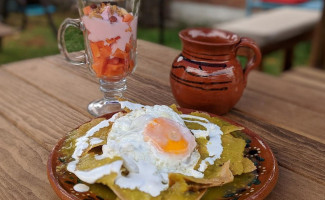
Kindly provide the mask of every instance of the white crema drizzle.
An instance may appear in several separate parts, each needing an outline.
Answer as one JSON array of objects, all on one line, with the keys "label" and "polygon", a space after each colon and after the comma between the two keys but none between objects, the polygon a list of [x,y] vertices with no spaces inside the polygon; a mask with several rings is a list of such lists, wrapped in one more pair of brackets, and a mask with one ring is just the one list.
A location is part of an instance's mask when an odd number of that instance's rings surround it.
[{"label": "white crema drizzle", "polygon": [[[179,116],[181,116],[185,122],[196,123],[206,128],[206,130],[191,130],[191,131],[197,139],[198,138],[200,137],[207,138],[209,135],[209,139],[206,147],[209,154],[209,157],[201,161],[198,171],[204,172],[208,166],[208,164],[210,165],[214,164],[215,160],[220,158],[222,153],[223,149],[221,138],[221,136],[223,133],[220,128],[220,127],[206,119],[206,118],[195,116],[183,114]],[[197,119],[195,120],[187,120],[189,119]],[[196,121],[199,120],[201,121]]]},{"label": "white crema drizzle", "polygon": [[104,120],[98,124],[87,131],[85,135],[81,137],[76,140],[76,147],[72,157],[73,158],[77,160],[82,154],[85,149],[88,148],[89,145],[88,140],[89,142],[89,137],[93,136],[96,132],[100,130],[101,128],[108,127],[110,122],[114,122],[118,116],[118,114],[116,114],[108,120]]},{"label": "white crema drizzle", "polygon": [[127,101],[119,101],[120,105],[121,105],[121,109],[123,109],[127,108],[131,110],[134,110],[139,109],[143,107],[145,107],[145,106],[140,104],[134,103]]},{"label": "white crema drizzle", "polygon": [[79,184],[74,185],[73,189],[78,192],[88,192],[89,190],[89,186],[88,186],[84,184],[79,183]]},{"label": "white crema drizzle", "polygon": [[79,161],[79,159],[82,154],[87,147],[88,149],[89,143],[92,145],[95,143],[99,142],[101,140],[98,138],[92,138],[89,142],[89,137],[93,136],[94,134],[102,128],[108,127],[110,123],[110,122],[114,122],[119,116],[118,112],[117,114],[113,115],[109,120],[104,120],[102,121],[98,124],[87,131],[85,135],[81,137],[76,140],[76,146],[74,152],[72,156],[75,160],[69,163],[67,167],[68,171],[75,174],[78,178],[87,183],[92,184],[98,179],[113,172],[119,173],[121,167],[123,163],[122,161],[116,161],[107,165],[102,166],[89,171],[82,171],[76,170],[76,166]]}]

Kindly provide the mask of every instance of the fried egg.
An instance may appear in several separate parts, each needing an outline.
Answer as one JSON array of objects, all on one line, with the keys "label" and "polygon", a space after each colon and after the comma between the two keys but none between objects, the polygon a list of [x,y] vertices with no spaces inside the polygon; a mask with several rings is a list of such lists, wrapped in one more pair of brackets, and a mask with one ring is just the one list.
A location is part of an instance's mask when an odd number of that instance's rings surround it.
[{"label": "fried egg", "polygon": [[199,178],[203,177],[202,173],[194,169],[201,156],[196,149],[196,143],[195,138],[190,131],[185,125],[181,117],[167,106],[154,106],[152,107],[147,107],[135,110],[120,118],[115,121],[108,136],[107,145],[103,145],[103,155],[107,156],[111,158],[118,156],[123,159],[124,165],[129,172],[128,176],[118,176],[115,183],[122,188],[128,188],[133,189],[137,188],[142,191],[149,193],[153,196],[159,195],[161,191],[168,188],[168,173],[178,173]]},{"label": "fried egg", "polygon": [[[68,164],[67,170],[78,176],[83,181],[89,183],[93,183],[98,179],[113,172],[117,174],[115,182],[120,188],[137,189],[150,195],[156,198],[163,191],[169,188],[169,180],[168,175],[171,173],[177,173],[196,178],[204,178],[204,172],[208,165],[213,164],[216,159],[220,158],[222,151],[221,137],[222,133],[219,127],[206,119],[189,115],[180,115],[168,106],[139,106],[138,103],[135,109],[130,112],[122,116],[119,114],[114,115],[111,119],[102,121],[101,123],[91,129],[83,137],[78,138],[74,154],[72,156],[75,160]],[[111,123],[113,123],[107,137],[107,143],[102,146],[102,154],[95,157],[98,161],[109,158],[113,159],[118,157],[122,159],[88,171],[77,171],[76,166],[80,157],[88,144],[98,142],[89,139],[95,132]],[[200,137],[209,138],[206,148],[210,156],[200,161],[200,154],[197,148],[196,138]],[[207,130],[189,130],[184,121],[200,123]],[[128,173],[121,173],[122,166],[126,169]],[[195,168],[199,163],[199,169]]]}]

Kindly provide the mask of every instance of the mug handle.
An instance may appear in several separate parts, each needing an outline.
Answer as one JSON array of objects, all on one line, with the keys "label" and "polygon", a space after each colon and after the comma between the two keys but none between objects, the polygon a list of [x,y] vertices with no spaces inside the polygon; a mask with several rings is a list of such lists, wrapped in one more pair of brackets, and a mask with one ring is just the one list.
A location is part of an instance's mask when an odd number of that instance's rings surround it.
[{"label": "mug handle", "polygon": [[244,56],[248,57],[248,60],[246,65],[244,69],[243,68],[244,78],[244,83],[246,87],[247,81],[247,77],[250,71],[256,68],[260,65],[262,59],[262,55],[260,50],[256,43],[251,39],[246,37],[242,37],[240,40],[239,44],[236,47],[236,55],[238,52],[239,48],[245,47],[243,48],[249,48],[253,50],[253,54],[249,53],[246,50],[244,54],[247,54]]},{"label": "mug handle", "polygon": [[84,28],[83,27],[80,19],[76,19],[66,18],[62,23],[59,29],[58,40],[58,47],[62,55],[63,54],[64,55],[67,61],[75,65],[81,65],[88,64],[87,54],[86,53],[82,53],[81,55],[73,57],[74,58],[70,57],[69,53],[66,48],[65,37],[65,33],[67,28],[71,27],[75,27],[83,31]]}]

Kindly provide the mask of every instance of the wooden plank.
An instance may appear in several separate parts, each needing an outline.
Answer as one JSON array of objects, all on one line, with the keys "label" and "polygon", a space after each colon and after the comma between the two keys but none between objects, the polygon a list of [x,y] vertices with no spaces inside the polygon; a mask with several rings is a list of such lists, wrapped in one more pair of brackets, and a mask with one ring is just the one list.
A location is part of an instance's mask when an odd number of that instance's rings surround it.
[{"label": "wooden plank", "polygon": [[324,200],[325,198],[325,186],[320,184],[318,184],[311,180],[305,177],[298,175],[291,171],[281,167],[279,169],[279,177],[278,182],[274,189],[266,199],[267,200],[287,200],[291,199],[298,200],[308,200],[306,199],[313,200]]},{"label": "wooden plank", "polygon": [[59,139],[69,131],[74,128],[90,119],[88,116],[83,115],[65,104],[32,86],[26,82],[1,69],[0,70],[0,114],[4,116],[9,121],[40,144],[42,146],[48,150],[52,149]]},{"label": "wooden plank", "polygon": [[181,52],[178,50],[165,46],[157,44],[142,40],[138,40],[138,52],[141,57],[144,57],[150,60],[153,60],[158,62],[164,64],[162,67],[169,70],[171,67],[174,60]]},{"label": "wooden plank", "polygon": [[279,99],[276,97],[274,97],[250,90],[246,90],[242,98],[235,107],[237,109],[257,119],[265,121],[271,124],[285,129],[315,140],[325,143],[325,135],[324,137],[325,124],[323,123],[325,118],[325,113],[315,111],[295,105],[290,102]]},{"label": "wooden plank", "polygon": [[90,117],[89,113],[87,111],[87,104],[93,100],[98,99],[102,97],[98,84],[97,84],[92,81],[83,78],[73,73],[69,73],[55,66],[58,66],[43,59],[38,58],[14,63],[12,64],[4,65],[6,70],[46,93],[69,105],[69,106]]},{"label": "wooden plank", "polygon": [[309,88],[310,90],[325,91],[325,87],[324,83],[320,83],[320,82],[316,80],[310,79],[304,78],[306,77],[297,76],[294,74],[286,74],[282,76],[282,80],[283,79],[292,83],[296,85],[298,86],[296,87],[301,87],[301,86]]},{"label": "wooden plank", "polygon": [[51,187],[47,179],[46,170],[46,165],[49,153],[38,144],[2,117],[0,116],[1,131],[0,132],[0,175],[0,199],[41,199],[58,199]]},{"label": "wooden plank", "polygon": [[[43,59],[32,59],[34,60],[25,61],[24,64],[18,63],[10,64],[5,66],[4,69],[17,76],[32,85],[46,93],[69,105],[71,107],[86,115],[89,115],[86,109],[89,102],[93,100],[101,98],[102,95],[99,91],[99,85],[93,78],[88,76],[84,71],[77,68],[74,68],[68,65],[54,64],[57,62],[48,62]],[[155,104],[172,104],[174,101],[169,87],[159,83],[155,80],[149,79],[149,75],[145,76],[134,74],[128,80],[128,89],[125,93],[125,97],[140,103],[152,105]]]},{"label": "wooden plank", "polygon": [[325,71],[320,69],[309,67],[297,67],[291,72],[288,73],[294,73],[298,75],[299,74],[300,76],[312,79],[317,80],[320,82],[325,83]]},{"label": "wooden plank", "polygon": [[295,172],[299,174],[315,181],[325,186],[325,167],[325,143],[313,140],[295,133],[272,125],[255,119],[255,118],[237,110],[233,110],[232,112],[227,114],[226,116],[240,124],[252,130],[264,139],[269,146],[270,146],[278,161],[280,166]]},{"label": "wooden plank", "polygon": [[128,89],[126,93],[126,97],[130,97],[129,98],[134,100],[137,102],[144,104],[153,105],[157,104],[164,105],[170,105],[174,103],[176,103],[168,86],[160,84],[157,84],[156,79],[152,79],[146,78],[140,75],[133,75],[128,81]]},{"label": "wooden plank", "polygon": [[285,80],[300,87],[301,86],[307,87],[308,88],[312,90],[318,90],[324,92],[325,92],[325,71],[323,70],[309,68],[305,68],[301,67],[302,68],[297,68],[292,71],[287,72],[282,74],[281,79]]},{"label": "wooden plank", "polygon": [[[271,96],[283,101],[296,105],[300,107],[305,108],[318,112],[325,113],[325,108],[320,102],[325,99],[325,90],[311,90],[310,88],[303,85],[298,85],[289,81],[269,75],[257,72],[258,71],[253,71],[249,76],[248,81],[247,90],[251,90],[259,93],[263,95]],[[324,80],[324,88],[325,86],[325,78]]]}]

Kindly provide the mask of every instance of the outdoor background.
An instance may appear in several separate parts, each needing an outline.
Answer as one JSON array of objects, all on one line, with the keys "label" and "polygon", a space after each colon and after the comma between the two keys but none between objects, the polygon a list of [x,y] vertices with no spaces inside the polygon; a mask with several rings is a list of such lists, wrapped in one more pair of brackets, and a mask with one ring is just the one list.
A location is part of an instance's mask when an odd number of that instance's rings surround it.
[{"label": "outdoor background", "polygon": [[[245,0],[166,0],[164,13],[166,26],[163,45],[181,50],[181,43],[178,37],[178,32],[186,27],[210,26],[240,18],[245,17]],[[40,57],[59,53],[56,36],[48,24],[46,16],[29,16],[26,29],[20,30],[22,22],[22,13],[12,11],[5,22],[18,30],[16,34],[3,39],[3,48],[0,54],[0,64],[2,64],[35,57]],[[142,0],[141,11],[138,33],[138,38],[156,43],[160,43],[159,34],[159,4],[159,0]],[[70,0],[60,1],[51,1],[57,10],[52,15],[57,28],[66,17],[78,18],[78,13],[74,0]],[[284,55],[282,51],[278,51],[264,57],[263,71],[278,76],[281,72],[282,60]],[[304,66],[308,65],[311,49],[311,42],[307,41],[299,44],[295,49],[295,55],[294,66]],[[71,27],[66,34],[67,45],[70,51],[77,51],[84,49],[82,32]],[[205,7],[210,10],[213,9],[215,14],[198,12],[196,11],[197,5]]]}]

